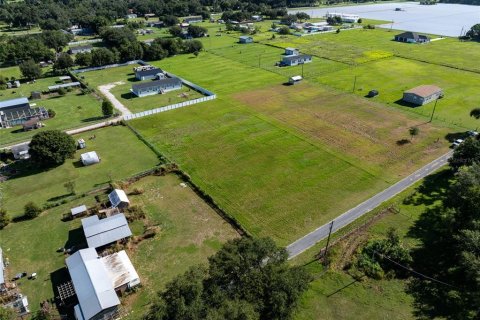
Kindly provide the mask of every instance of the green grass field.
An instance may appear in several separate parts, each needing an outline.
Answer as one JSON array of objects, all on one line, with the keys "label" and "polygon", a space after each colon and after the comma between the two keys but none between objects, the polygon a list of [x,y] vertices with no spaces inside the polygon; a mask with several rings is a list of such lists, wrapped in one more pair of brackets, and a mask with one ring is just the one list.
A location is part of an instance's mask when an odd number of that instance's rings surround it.
[{"label": "green grass field", "polygon": [[[60,201],[67,193],[63,185],[67,182],[72,181],[76,183],[76,193],[80,194],[105,185],[111,181],[124,178],[151,168],[158,164],[158,159],[128,128],[121,126],[98,129],[94,133],[90,132],[74,135],[74,139],[85,138],[88,148],[77,151],[73,159],[69,159],[62,165],[47,171],[36,171],[32,169],[22,171],[23,165],[19,164],[20,175],[3,183],[2,189],[5,194],[3,207],[14,217],[21,216],[23,212],[23,206],[29,201],[33,201],[41,206],[47,203],[54,203]],[[82,165],[79,159],[81,153],[95,150],[101,159],[101,163],[86,167]],[[94,134],[96,137],[95,141],[87,139]],[[136,161],[131,161],[133,156]]]},{"label": "green grass field", "polygon": [[[395,228],[407,247],[414,249],[420,242],[409,232],[426,209],[438,204],[437,196],[445,191],[445,184],[451,176],[448,170],[441,170],[395,197],[382,207],[393,205],[398,209],[399,213],[390,213],[376,221],[365,230],[356,233],[351,237],[336,244],[331,249],[332,266],[325,274],[325,269],[317,262],[312,262],[313,257],[325,242],[295,258],[292,263],[301,265],[306,264],[308,269],[316,279],[311,283],[310,288],[301,299],[298,310],[294,318],[298,320],[309,319],[415,319],[413,301],[413,297],[406,292],[408,280],[377,280],[365,278],[357,282],[340,267],[352,261],[352,256],[360,246],[370,239],[385,237],[389,228]],[[365,221],[358,221],[346,229],[353,229]],[[342,231],[333,235],[332,240],[336,239],[347,231]],[[382,208],[377,208],[372,213],[379,212]]]},{"label": "green grass field", "polygon": [[[190,79],[216,92],[219,98],[214,102],[193,108],[183,109],[133,121],[134,126],[172,160],[176,162],[229,213],[239,220],[253,235],[272,236],[279,244],[284,245],[359,203],[445,151],[447,144],[443,137],[453,129],[432,126],[424,124],[422,128],[424,135],[408,146],[397,146],[396,141],[408,138],[408,128],[413,125],[421,125],[425,120],[349,95],[330,92],[323,87],[306,83],[293,87],[280,86],[284,79],[281,75],[203,52],[196,60],[180,56],[160,62],[164,67],[181,76],[187,73]],[[203,73],[205,64],[218,71],[214,74]]]},{"label": "green grass field", "polygon": [[[127,319],[138,319],[146,311],[145,304],[152,299],[156,292],[162,289],[168,281],[187,270],[191,266],[206,262],[206,258],[216,252],[226,240],[236,237],[236,232],[225,222],[189,188],[180,187],[181,181],[174,174],[161,177],[146,177],[130,186],[129,190],[142,187],[145,191],[142,195],[129,196],[131,203],[144,207],[149,223],[160,227],[156,237],[145,241],[127,251],[139,275],[143,285],[137,294],[127,296],[123,303],[127,310],[133,309]],[[36,272],[39,277],[35,280],[22,279],[18,281],[21,293],[28,296],[31,311],[37,311],[41,301],[52,298],[54,293],[51,280],[57,276],[50,274],[63,268],[66,255],[56,252],[57,248],[65,246],[70,235],[77,235],[80,227],[80,219],[64,222],[60,218],[73,206],[83,204],[90,206],[96,202],[91,195],[49,210],[36,219],[11,224],[1,231],[1,245],[5,256],[9,259],[10,265],[6,270],[9,279],[17,273],[25,271],[29,273]],[[136,228],[137,221],[130,225],[135,236],[142,232],[142,228]],[[37,241],[31,239],[42,239]]]}]

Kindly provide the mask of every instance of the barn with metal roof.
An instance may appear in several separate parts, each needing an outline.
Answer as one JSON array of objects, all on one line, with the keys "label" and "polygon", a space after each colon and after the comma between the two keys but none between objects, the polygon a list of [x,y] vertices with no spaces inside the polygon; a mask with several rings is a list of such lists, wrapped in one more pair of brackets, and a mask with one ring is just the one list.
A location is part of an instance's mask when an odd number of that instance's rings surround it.
[{"label": "barn with metal roof", "polygon": [[125,216],[122,212],[104,219],[100,219],[95,215],[85,218],[81,220],[86,240],[89,248],[96,248],[101,247],[131,236],[132,234]]}]

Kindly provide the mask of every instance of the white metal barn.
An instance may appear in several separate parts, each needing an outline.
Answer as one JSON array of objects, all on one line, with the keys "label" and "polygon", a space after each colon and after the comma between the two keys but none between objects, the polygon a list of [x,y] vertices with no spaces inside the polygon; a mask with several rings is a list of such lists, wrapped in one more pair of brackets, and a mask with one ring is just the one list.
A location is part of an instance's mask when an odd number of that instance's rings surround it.
[{"label": "white metal barn", "polygon": [[100,162],[100,159],[95,151],[90,151],[92,152],[89,152],[81,154],[81,160],[84,166],[87,166],[95,164]]}]

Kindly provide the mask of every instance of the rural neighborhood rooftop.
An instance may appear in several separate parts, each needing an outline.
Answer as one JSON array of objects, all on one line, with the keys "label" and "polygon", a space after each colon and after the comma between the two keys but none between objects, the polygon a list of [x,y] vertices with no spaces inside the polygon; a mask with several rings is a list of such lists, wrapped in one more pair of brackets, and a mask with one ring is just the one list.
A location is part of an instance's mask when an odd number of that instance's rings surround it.
[{"label": "rural neighborhood rooftop", "polygon": [[439,92],[443,90],[437,86],[433,85],[422,85],[405,91],[405,93],[410,93],[415,94],[421,97],[427,97]]},{"label": "rural neighborhood rooftop", "polygon": [[82,219],[81,221],[86,240],[89,248],[96,248],[101,247],[122,239],[130,237],[132,234],[125,216],[122,212],[121,213],[102,219],[95,215]]}]

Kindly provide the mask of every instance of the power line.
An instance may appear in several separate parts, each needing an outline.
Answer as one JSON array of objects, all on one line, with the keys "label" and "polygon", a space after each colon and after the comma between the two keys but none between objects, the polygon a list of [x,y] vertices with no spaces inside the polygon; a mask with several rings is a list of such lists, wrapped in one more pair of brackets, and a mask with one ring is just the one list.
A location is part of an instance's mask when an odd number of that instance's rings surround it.
[{"label": "power line", "polygon": [[403,265],[393,260],[387,256],[378,252],[374,250],[375,251],[373,252],[386,259],[398,266],[421,277],[450,287],[455,288],[459,290],[463,290],[458,287],[436,279],[421,273],[409,267]]}]

